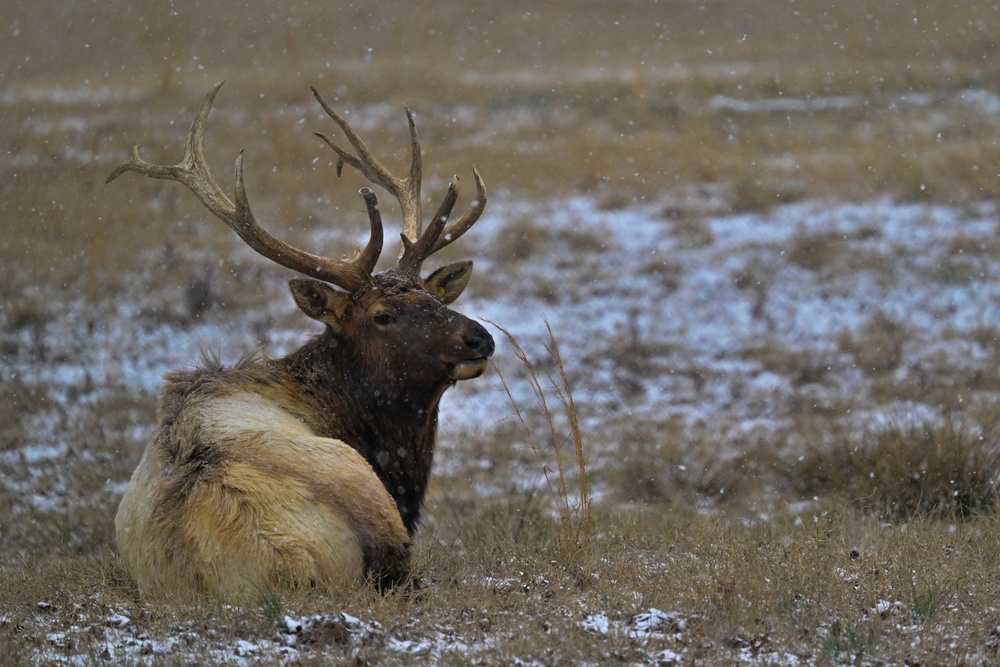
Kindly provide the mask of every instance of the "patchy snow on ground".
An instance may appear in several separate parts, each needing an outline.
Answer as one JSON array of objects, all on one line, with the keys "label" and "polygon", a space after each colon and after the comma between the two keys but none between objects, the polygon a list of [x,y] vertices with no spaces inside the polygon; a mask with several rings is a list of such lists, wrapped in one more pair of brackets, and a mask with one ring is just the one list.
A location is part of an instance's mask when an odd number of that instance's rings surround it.
[{"label": "patchy snow on ground", "polygon": [[[575,381],[574,391],[584,416],[599,421],[616,414],[655,419],[677,418],[687,424],[714,424],[737,430],[742,423],[766,427],[787,418],[788,405],[795,400],[817,403],[853,402],[852,418],[862,425],[888,408],[866,397],[871,373],[844,350],[843,339],[862,330],[875,318],[886,317],[905,331],[897,376],[925,372],[930,368],[975,366],[994,353],[969,335],[976,328],[1000,326],[1000,265],[993,251],[997,229],[995,206],[986,205],[974,210],[883,201],[849,205],[808,202],[780,207],[766,213],[708,217],[700,244],[691,244],[662,213],[663,202],[610,211],[599,210],[593,201],[579,197],[533,213],[533,217],[556,236],[552,253],[516,264],[507,293],[465,304],[466,311],[503,324],[537,356],[549,321]],[[495,381],[481,380],[446,400],[441,423],[481,427],[510,411]],[[786,354],[798,353],[822,365],[820,382],[808,382],[771,369],[748,352],[764,347]],[[508,261],[486,259],[476,269],[492,277]],[[908,403],[887,409],[922,415],[934,406]],[[594,237],[583,250],[564,246],[581,232]],[[483,221],[479,234],[505,234],[506,226]],[[498,363],[507,368],[512,364],[501,341]],[[552,285],[552,292],[536,293],[518,286]]]},{"label": "patchy snow on ground", "polygon": [[[936,408],[911,400],[890,407],[867,399],[870,374],[844,348],[843,339],[881,316],[903,328],[901,360],[889,373],[902,377],[944,367],[972,370],[995,353],[971,332],[1000,325],[1000,257],[996,252],[996,206],[965,208],[877,201],[864,204],[798,203],[762,213],[710,216],[699,222],[697,241],[664,211],[672,202],[641,203],[625,209],[604,210],[583,196],[548,205],[509,202],[499,196],[464,241],[477,259],[474,287],[456,306],[461,312],[506,326],[538,364],[545,360],[546,321],[555,334],[584,423],[598,424],[616,416],[665,421],[732,432],[745,425],[768,428],[781,424],[792,401],[857,403],[850,417],[863,424],[889,409],[931,415]],[[254,312],[213,311],[192,322],[145,318],[140,295],[111,295],[107,304],[68,303],[62,316],[37,327],[2,332],[6,346],[23,352],[9,357],[5,377],[46,388],[56,404],[34,416],[35,440],[3,455],[33,460],[63,456],[69,443],[54,415],[88,409],[88,398],[113,389],[152,396],[166,371],[195,366],[206,349],[231,362],[258,346],[263,329],[272,354],[286,353],[318,329],[296,312],[276,270],[261,286],[261,307]],[[441,436],[487,430],[511,413],[509,401],[494,373],[451,390],[442,403]],[[803,381],[758,359],[761,348],[804,355],[819,365],[817,381]],[[534,220],[541,238],[526,258],[498,256],[515,220],[524,215]],[[516,380],[517,364],[497,330],[497,361],[521,404],[532,404],[529,386]],[[137,440],[152,432],[152,414],[135,426]]]},{"label": "patchy snow on ground", "polygon": [[[997,212],[995,204],[959,207],[877,201],[859,204],[804,202],[757,213],[677,216],[689,202],[667,200],[608,210],[585,196],[542,205],[506,201],[501,193],[464,242],[477,262],[474,287],[456,306],[463,312],[509,328],[539,368],[545,369],[546,322],[555,334],[585,429],[597,431],[616,420],[646,421],[709,434],[778,430],[793,418],[794,405],[849,405],[842,418],[863,429],[890,414],[934,416],[940,407],[916,394],[888,404],[873,397],[873,382],[885,376],[899,382],[933,373],[970,372],[997,356],[1000,343],[980,333],[1000,330],[1000,254],[997,250]],[[148,317],[139,294],[109,295],[107,303],[67,303],[60,318],[0,333],[9,355],[3,379],[46,389],[46,404],[29,416],[31,439],[0,453],[0,465],[32,472],[0,479],[32,511],[55,511],[66,501],[88,502],[62,481],[55,484],[37,470],[70,458],[82,464],[95,455],[73,439],[73,422],[87,417],[101,399],[116,392],[153,396],[164,372],[197,364],[203,349],[215,350],[229,363],[258,346],[263,329],[272,354],[285,354],[317,329],[295,311],[277,269],[260,284],[262,308],[254,312],[218,309],[193,320]],[[286,619],[273,637],[212,648],[215,660],[235,664],[297,661],[323,643],[380,641],[391,652],[434,664],[449,655],[487,656],[490,650],[442,628],[412,636],[387,633],[369,621],[342,615]],[[437,467],[452,474],[489,464],[467,455],[470,439],[486,434],[513,411],[498,377],[493,373],[450,390],[442,405]],[[90,658],[73,653],[76,635],[101,636],[107,648],[101,659],[151,664],[190,641],[204,641],[195,629],[180,628],[169,639],[145,636],[126,615],[113,611],[98,625],[48,628],[42,607],[37,622],[50,648],[38,657],[53,664],[84,662]],[[658,664],[683,664],[688,618],[654,608],[625,618],[594,608],[578,620],[582,631],[644,645],[651,638],[675,638],[677,647],[646,656]],[[898,360],[874,374],[845,342],[881,319],[900,329]],[[498,344],[496,360],[520,404],[533,405],[533,396],[505,339],[494,329]],[[798,664],[797,658],[757,638],[737,647],[743,664]],[[136,414],[120,431],[137,451],[153,431],[154,414]],[[537,468],[505,471],[510,484],[537,489],[543,482]],[[597,437],[585,442],[592,467],[616,465]],[[517,256],[499,254],[522,234],[528,251]],[[897,603],[880,601],[868,614],[892,616]],[[125,480],[108,480],[102,493],[119,496]],[[801,365],[768,362],[769,354],[807,360]],[[526,217],[536,222],[531,229],[518,223]]]}]

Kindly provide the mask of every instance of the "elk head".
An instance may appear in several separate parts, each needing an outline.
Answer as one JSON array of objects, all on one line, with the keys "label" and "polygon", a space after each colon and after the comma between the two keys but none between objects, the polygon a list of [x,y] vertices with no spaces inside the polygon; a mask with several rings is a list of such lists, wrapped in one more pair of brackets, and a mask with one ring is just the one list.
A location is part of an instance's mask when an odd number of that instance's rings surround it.
[{"label": "elk head", "polygon": [[291,279],[290,286],[296,304],[306,315],[325,324],[331,345],[347,348],[357,376],[375,392],[421,389],[433,392],[459,380],[477,377],[485,371],[495,346],[490,335],[482,326],[447,308],[462,292],[471,278],[472,262],[462,261],[442,267],[423,280],[419,274],[424,260],[462,236],[479,218],[486,204],[486,189],[478,172],[473,170],[477,191],[475,200],[457,221],[447,224],[458,197],[458,179],[454,177],[439,208],[423,232],[420,195],[421,177],[421,150],[412,115],[407,108],[412,159],[407,177],[396,178],[376,159],[355,130],[312,89],[315,98],[344,133],[355,153],[340,147],[324,134],[317,133],[338,155],[337,174],[346,163],[398,199],[403,217],[400,255],[395,268],[372,275],[383,246],[383,228],[376,194],[369,188],[361,188],[371,226],[369,242],[350,259],[338,260],[314,255],[276,239],[258,225],[249,206],[243,178],[243,152],[236,159],[233,202],[213,177],[204,152],[204,134],[210,108],[223,82],[218,83],[205,97],[189,132],[182,161],[173,167],[151,164],[141,158],[136,145],[129,160],[108,176],[107,183],[128,170],[151,178],[175,180],[189,188],[207,208],[237,233],[244,242],[264,257],[308,277]]}]

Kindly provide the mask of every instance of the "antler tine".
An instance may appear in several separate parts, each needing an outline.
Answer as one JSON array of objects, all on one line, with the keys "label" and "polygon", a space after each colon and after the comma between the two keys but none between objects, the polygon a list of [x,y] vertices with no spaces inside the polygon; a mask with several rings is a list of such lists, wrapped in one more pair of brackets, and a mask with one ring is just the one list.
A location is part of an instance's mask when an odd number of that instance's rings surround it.
[{"label": "antler tine", "polygon": [[463,215],[457,221],[445,228],[445,224],[457,200],[460,181],[456,175],[453,179],[443,201],[427,229],[416,243],[411,243],[403,236],[405,252],[399,261],[399,269],[418,275],[422,262],[430,256],[459,238],[479,219],[485,207],[487,195],[485,185],[478,171],[474,168],[473,172],[477,187],[477,196]]},{"label": "antler tine", "polygon": [[405,234],[401,234],[401,240],[404,251],[398,262],[398,268],[403,272],[419,276],[420,269],[423,261],[432,254],[432,248],[438,240],[451,213],[457,200],[459,184],[456,176],[449,185],[447,192],[438,210],[427,228],[416,241],[411,241]]},{"label": "antler tine", "polygon": [[221,204],[224,209],[235,209],[215,180],[204,156],[203,143],[204,133],[209,112],[217,94],[224,82],[219,81],[205,97],[193,122],[185,143],[184,155],[180,163],[174,166],[156,165],[143,160],[139,153],[139,145],[134,145],[129,159],[108,176],[105,183],[110,183],[123,173],[130,171],[152,178],[178,181],[189,187],[204,205],[212,211]]},{"label": "antler tine", "polygon": [[[432,225],[439,225],[443,231],[444,226],[451,214],[458,197],[460,182],[457,176],[454,176],[452,181],[449,185],[447,192],[432,220]],[[428,228],[427,234],[430,234],[431,228]],[[439,230],[436,235],[440,234]]]},{"label": "antler tine", "polygon": [[443,230],[428,254],[433,254],[461,237],[480,217],[484,211],[487,199],[487,191],[483,180],[478,171],[474,167],[473,172],[477,190],[476,197],[464,214],[456,221]]},{"label": "antler tine", "polygon": [[339,127],[356,153],[356,155],[341,147],[323,133],[315,133],[338,155],[337,172],[339,176],[345,163],[359,171],[371,182],[384,188],[396,197],[400,204],[404,221],[401,237],[401,251],[397,267],[402,271],[417,275],[425,259],[462,236],[480,217],[485,207],[487,196],[485,185],[477,170],[473,170],[477,191],[476,198],[462,216],[445,229],[445,225],[457,201],[459,180],[454,178],[442,203],[427,229],[422,232],[420,189],[422,174],[421,150],[413,116],[409,108],[405,109],[411,137],[411,163],[409,175],[405,178],[394,177],[374,156],[363,140],[342,115],[329,106],[316,89],[312,88],[314,96],[327,114]]},{"label": "antler tine", "polygon": [[364,252],[352,261],[333,260],[303,251],[277,239],[258,226],[249,205],[243,177],[243,150],[236,159],[234,185],[235,205],[214,179],[204,153],[204,134],[210,109],[223,82],[219,82],[205,97],[189,132],[182,161],[174,166],[157,165],[147,162],[140,157],[138,145],[133,147],[131,157],[105,180],[108,184],[127,170],[152,178],[174,180],[181,183],[193,192],[203,205],[237,233],[244,242],[261,255],[297,272],[326,281],[354,292],[370,282],[370,275],[382,247],[382,227],[375,200],[362,193],[368,204],[371,233],[369,242]]},{"label": "antler tine", "polygon": [[318,91],[312,87],[313,95],[327,114],[339,127],[357,154],[353,154],[339,146],[325,134],[319,132],[314,133],[338,154],[337,172],[339,176],[345,163],[356,169],[371,182],[384,188],[399,201],[403,218],[403,234],[414,242],[419,238],[422,226],[422,218],[420,196],[422,173],[422,161],[420,144],[412,114],[407,107],[406,112],[410,132],[411,152],[411,162],[408,175],[404,178],[395,177],[388,170],[373,154],[364,141],[350,125],[344,117],[327,104]]},{"label": "antler tine", "polygon": [[365,200],[371,226],[371,237],[363,252],[358,255],[356,261],[368,275],[373,272],[382,250],[383,242],[383,227],[376,195],[371,189],[364,187],[359,192]]}]

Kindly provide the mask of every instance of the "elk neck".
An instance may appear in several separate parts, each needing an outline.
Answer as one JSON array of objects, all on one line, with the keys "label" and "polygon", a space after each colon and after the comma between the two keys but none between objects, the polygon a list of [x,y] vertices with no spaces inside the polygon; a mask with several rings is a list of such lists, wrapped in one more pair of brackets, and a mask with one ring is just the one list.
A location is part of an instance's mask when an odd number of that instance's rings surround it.
[{"label": "elk neck", "polygon": [[308,423],[317,435],[338,439],[347,443],[364,456],[395,501],[407,530],[411,535],[415,532],[431,469],[439,403],[444,391],[453,383],[445,382],[433,387],[414,387],[400,381],[390,383],[367,375],[352,353],[349,345],[339,340],[328,331],[313,339],[297,351],[275,362],[283,366],[292,384],[290,391],[300,406],[295,412]]}]

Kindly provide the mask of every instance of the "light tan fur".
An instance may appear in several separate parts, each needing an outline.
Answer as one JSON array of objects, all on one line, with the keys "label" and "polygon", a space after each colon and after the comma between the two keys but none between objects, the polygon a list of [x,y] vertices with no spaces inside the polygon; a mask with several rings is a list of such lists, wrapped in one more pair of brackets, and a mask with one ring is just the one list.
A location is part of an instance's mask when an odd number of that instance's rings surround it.
[{"label": "light tan fur", "polygon": [[[388,541],[392,552],[407,559],[409,538],[392,499],[363,457],[342,441],[315,436],[306,425],[269,398],[224,385],[212,389],[222,395],[196,395],[180,398],[181,405],[172,404],[181,385],[166,388],[163,413],[177,408],[177,415],[161,414],[161,422],[169,421],[148,447],[129,484],[116,518],[116,536],[122,557],[144,594],[160,599],[186,601],[203,595],[230,602],[261,600],[270,591],[292,586],[318,586],[329,589],[360,582],[365,577],[363,540]],[[184,451],[184,444],[207,447],[205,452]]]}]

